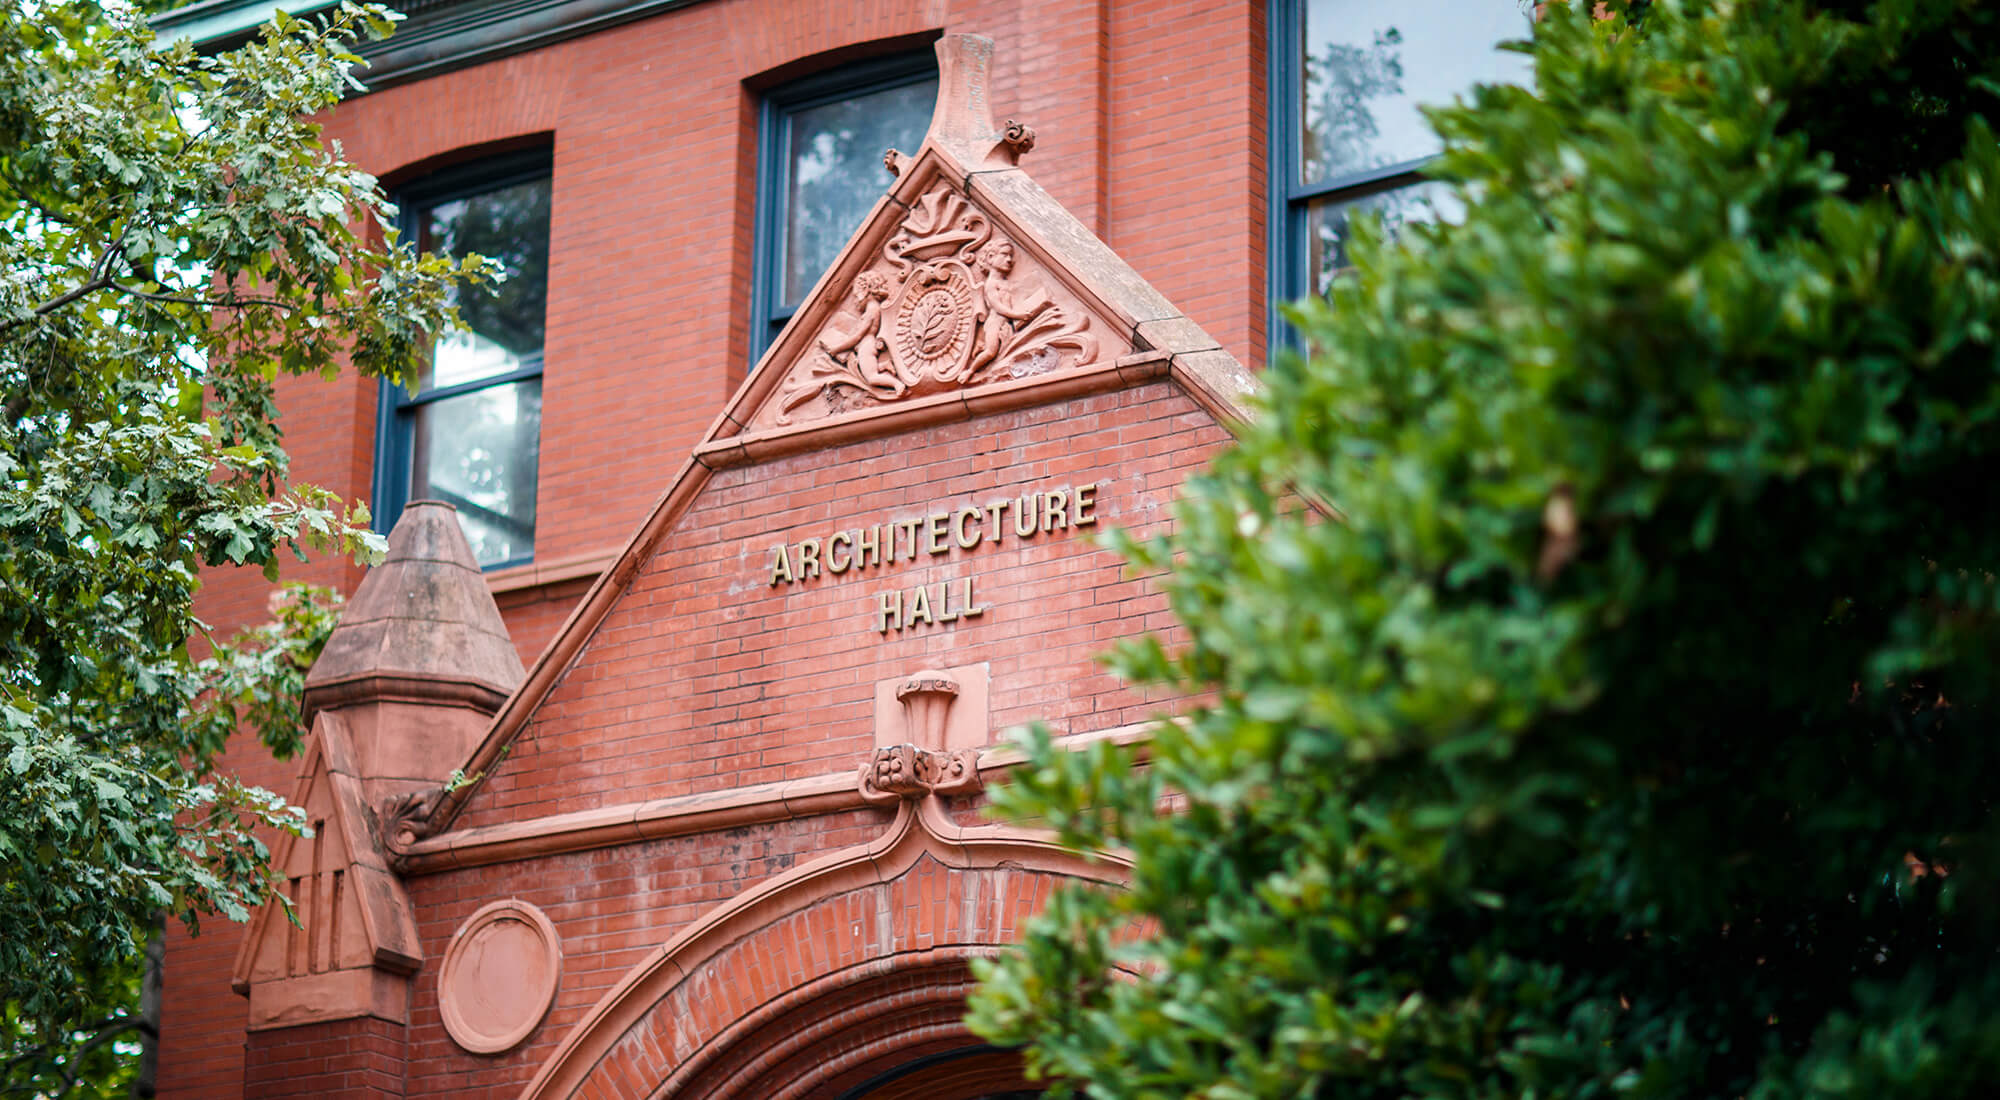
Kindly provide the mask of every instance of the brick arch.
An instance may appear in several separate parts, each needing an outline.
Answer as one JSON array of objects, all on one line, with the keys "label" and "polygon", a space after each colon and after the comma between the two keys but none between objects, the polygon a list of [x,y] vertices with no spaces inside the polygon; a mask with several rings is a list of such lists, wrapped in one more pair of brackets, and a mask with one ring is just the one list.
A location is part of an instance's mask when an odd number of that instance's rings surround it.
[{"label": "brick arch", "polygon": [[728,40],[735,57],[735,71],[746,74],[772,74],[807,59],[826,55],[838,57],[842,52],[871,43],[934,33],[946,27],[948,0],[851,0],[842,6],[840,18],[800,18],[788,0],[740,0],[728,14],[734,32]]},{"label": "brick arch", "polygon": [[422,172],[427,165],[447,162],[466,149],[536,142],[558,132],[578,55],[576,49],[544,49],[493,60],[426,79],[399,84],[370,93],[371,107],[396,119],[395,125],[350,125],[336,110],[326,136],[340,139],[350,159],[380,177],[409,177]]},{"label": "brick arch", "polygon": [[[920,1063],[977,1047],[980,1042],[963,1024],[964,1003],[974,984],[967,962],[973,952],[961,946],[869,962],[812,982],[739,1020],[661,1082],[651,1095],[682,1100],[801,1100],[838,1096],[921,1095],[926,1100],[964,1100],[1024,1088],[1017,1056],[925,1066]],[[918,1063],[909,1076],[897,1072]]]},{"label": "brick arch", "polygon": [[1126,865],[1114,858],[1085,861],[1038,835],[1006,827],[958,827],[934,797],[901,804],[896,819],[878,841],[830,855],[758,886],[702,918],[635,967],[575,1026],[524,1092],[523,1100],[587,1097],[593,1100],[771,1100],[836,1094],[910,1060],[976,1043],[959,1020],[970,981],[969,960],[1012,942],[1057,885],[1078,880],[1116,884]]}]

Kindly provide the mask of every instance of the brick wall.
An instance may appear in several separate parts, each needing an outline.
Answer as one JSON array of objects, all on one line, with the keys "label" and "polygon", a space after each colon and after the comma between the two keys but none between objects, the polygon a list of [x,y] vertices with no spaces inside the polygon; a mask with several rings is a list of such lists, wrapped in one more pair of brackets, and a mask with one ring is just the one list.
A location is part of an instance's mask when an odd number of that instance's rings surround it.
[{"label": "brick wall", "polygon": [[[829,850],[872,840],[893,815],[873,809],[416,877],[408,883],[427,959],[432,961],[415,979],[410,1030],[410,1096],[514,1096],[585,1013],[640,960],[705,912],[754,885]],[[555,925],[564,945],[563,978],[553,1007],[543,1025],[516,1049],[496,1055],[475,1055],[460,1049],[445,1033],[438,1002],[437,960],[462,921],[482,905],[497,898],[517,898],[539,906]]]},{"label": "brick wall", "polygon": [[382,1100],[405,1097],[406,1027],[371,1017],[360,1018],[250,1033],[245,1044],[246,1073],[243,1083],[247,1094],[272,1100],[297,1097],[309,1100]]},{"label": "brick wall", "polygon": [[[872,744],[875,682],[930,667],[990,664],[993,730],[1042,719],[1060,732],[1102,729],[1145,720],[1165,702],[1117,683],[1094,659],[1116,639],[1173,625],[1163,596],[1090,536],[1112,524],[1149,535],[1161,529],[1182,478],[1220,445],[1225,431],[1167,381],[718,472],[595,633],[582,654],[457,823],[466,828],[618,803],[824,774],[856,765]],[[1092,525],[1019,537],[1005,513],[998,545],[983,538],[977,547],[786,583],[771,584],[776,546],[1086,483],[1096,485]],[[983,615],[953,623],[880,632],[880,597],[944,583],[954,598],[968,579]],[[966,529],[996,526],[986,514]]]},{"label": "brick wall", "polygon": [[[366,168],[392,179],[411,178],[470,149],[551,140],[555,162],[537,561],[608,554],[624,541],[745,371],[754,192],[756,88],[813,69],[816,59],[960,30],[997,39],[992,96],[998,113],[1032,123],[1040,140],[1023,167],[1246,364],[1263,360],[1263,5],[1191,0],[868,0],[831,7],[811,0],[706,0],[672,12],[539,50],[372,94],[333,111],[325,132]],[[641,724],[621,735],[618,713],[569,702],[566,729],[530,736],[517,752],[556,783],[549,799],[525,793],[505,764],[488,803],[474,810],[494,821],[549,809],[816,770],[854,757],[867,735],[853,699],[789,679],[784,699],[721,701],[725,690],[634,693],[620,706]],[[972,645],[1016,686],[995,697],[996,719],[1103,720],[1148,712],[1148,701],[1119,693],[1084,656],[1115,634],[1165,622],[1160,606],[1066,608],[1031,641],[1009,595]],[[226,1098],[243,1094],[245,1005],[226,985],[240,930],[213,920],[200,939],[170,938],[161,1074],[162,1096]],[[838,507],[840,517],[990,496],[1059,468],[1067,427],[1020,413],[1019,444],[996,450],[941,428],[926,445],[945,463],[952,447],[971,448],[961,478],[919,488],[885,451],[849,450],[854,466],[900,478]],[[297,476],[364,499],[371,483],[376,388],[355,379],[282,383],[280,397]],[[1117,411],[1137,393],[1096,398],[1090,416],[1124,417],[1125,453],[1095,455],[1108,520],[1166,485],[1216,434],[1161,389],[1147,412]],[[1109,558],[1061,535],[1008,562],[967,558],[983,584],[1023,592],[1068,570],[1092,590],[1115,583]],[[504,592],[502,609],[526,662],[552,637],[587,580]],[[951,629],[918,630],[852,655],[795,653],[854,679],[894,675],[912,660],[952,652]],[[262,578],[218,572],[210,578],[198,611],[222,632],[264,618]],[[822,715],[829,741],[697,746],[705,722],[739,734],[780,728],[778,705]],[[847,614],[866,592],[919,571],[883,570],[799,600],[800,614]],[[234,750],[226,763],[249,781],[289,791],[294,767],[249,748]],[[871,637],[828,619],[803,633],[804,645],[840,649]],[[326,562],[287,573],[352,590],[360,571]],[[747,470],[719,475],[709,501],[754,495]],[[750,643],[748,612],[727,619],[716,609],[716,642]],[[784,477],[821,477],[796,460]],[[656,576],[641,598],[665,599]],[[762,565],[727,570],[730,584]],[[746,726],[724,716],[748,705]],[[1054,479],[1084,476],[1075,462]]]}]

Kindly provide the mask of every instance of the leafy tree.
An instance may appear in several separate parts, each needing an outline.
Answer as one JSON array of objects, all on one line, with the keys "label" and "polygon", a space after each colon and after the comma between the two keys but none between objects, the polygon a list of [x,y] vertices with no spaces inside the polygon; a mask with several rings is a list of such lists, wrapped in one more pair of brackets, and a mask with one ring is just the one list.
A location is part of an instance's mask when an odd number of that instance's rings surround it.
[{"label": "leafy tree", "polygon": [[404,382],[430,345],[454,279],[487,270],[476,255],[459,264],[395,247],[391,211],[373,179],[319,144],[310,116],[339,100],[357,36],[388,32],[386,9],[346,6],[310,24],[279,15],[256,42],[214,57],[155,41],[142,15],[125,5],[46,0],[0,6],[0,592],[0,1035],[12,1042],[3,1072],[10,1086],[57,1093],[96,1073],[107,1049],[99,1023],[126,1030],[135,959],[163,909],[193,926],[205,914],[240,919],[273,889],[257,827],[300,828],[301,818],[274,796],[213,772],[212,763],[241,719],[282,755],[302,736],[282,690],[295,687],[331,613],[325,599],[310,595],[279,607],[290,631],[265,634],[200,662],[188,646],[207,637],[191,610],[203,566],[256,565],[275,579],[282,551],[377,552],[364,509],[289,480],[273,392],[280,375],[335,374],[343,365]]},{"label": "leafy tree", "polygon": [[1437,170],[1471,205],[1462,223],[1359,244],[1354,274],[1292,314],[1309,350],[1271,365],[1256,422],[1186,492],[1171,539],[1128,549],[1165,583],[1191,642],[1171,655],[1146,642],[1117,655],[1124,674],[1212,695],[1181,724],[1162,727],[1145,762],[1107,745],[1068,755],[1040,740],[999,809],[1044,818],[1080,849],[1124,847],[1137,860],[1129,891],[1059,897],[1012,956],[984,968],[973,1023],[995,1041],[1031,1043],[1031,1062],[1096,1097],[1985,1097],[2000,1078],[2000,839],[1994,816],[2000,636],[2000,175],[2000,12],[1955,0],[1658,0],[1602,13],[1549,4],[1532,41],[1536,91],[1492,86],[1430,116],[1449,146]]}]

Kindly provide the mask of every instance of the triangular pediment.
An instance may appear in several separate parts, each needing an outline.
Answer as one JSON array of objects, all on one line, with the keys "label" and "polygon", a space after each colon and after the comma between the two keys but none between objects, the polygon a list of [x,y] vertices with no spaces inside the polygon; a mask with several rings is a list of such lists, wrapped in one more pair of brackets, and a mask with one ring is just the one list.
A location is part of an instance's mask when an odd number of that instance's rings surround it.
[{"label": "triangular pediment", "polygon": [[947,154],[928,144],[904,170],[898,185],[877,207],[817,289],[811,308],[784,333],[757,370],[763,385],[756,404],[736,411],[735,420],[748,433],[771,433],[922,398],[1047,375],[1124,357],[1134,351],[1133,319],[1121,316],[1041,248],[1004,210],[995,210],[964,186],[965,175]]}]

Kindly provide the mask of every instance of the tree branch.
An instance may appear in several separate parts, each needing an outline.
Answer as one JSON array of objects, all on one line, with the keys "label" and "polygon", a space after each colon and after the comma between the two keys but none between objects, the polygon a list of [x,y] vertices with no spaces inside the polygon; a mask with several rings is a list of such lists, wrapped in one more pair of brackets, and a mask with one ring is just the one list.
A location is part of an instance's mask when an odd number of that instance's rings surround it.
[{"label": "tree branch", "polygon": [[38,304],[32,308],[30,316],[13,320],[0,327],[0,332],[28,323],[100,290],[109,288],[114,285],[107,275],[96,275],[89,281],[69,291]]}]

